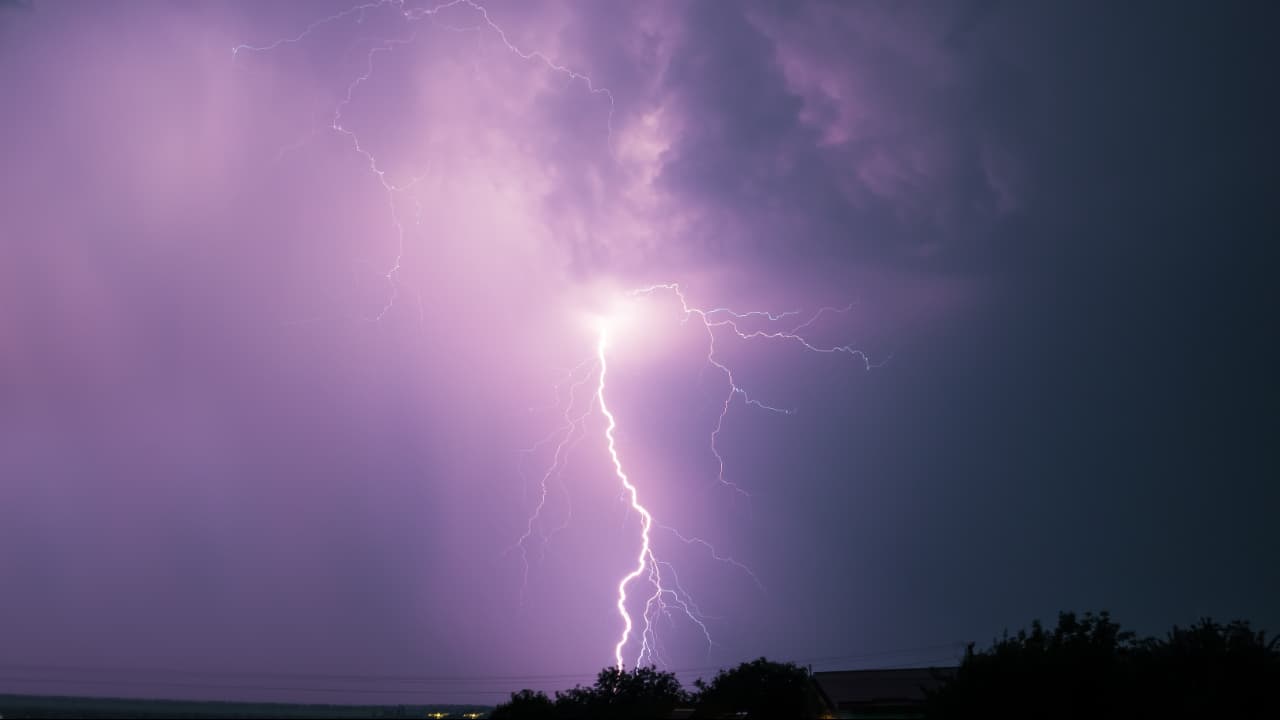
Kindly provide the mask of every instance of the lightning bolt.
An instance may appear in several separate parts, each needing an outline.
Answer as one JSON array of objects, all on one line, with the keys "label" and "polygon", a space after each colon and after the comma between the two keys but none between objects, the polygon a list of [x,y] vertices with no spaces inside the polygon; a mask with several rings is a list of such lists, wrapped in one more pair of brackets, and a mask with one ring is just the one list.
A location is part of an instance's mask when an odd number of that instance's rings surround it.
[{"label": "lightning bolt", "polygon": [[706,330],[708,339],[706,363],[723,374],[727,381],[727,390],[722,400],[716,424],[711,434],[710,449],[718,464],[717,480],[720,484],[745,496],[750,496],[743,488],[725,478],[724,459],[718,448],[718,440],[734,398],[741,397],[745,404],[770,412],[786,415],[793,415],[796,410],[767,404],[754,397],[736,381],[733,371],[717,357],[716,328],[727,329],[740,340],[767,339],[797,342],[806,350],[814,352],[846,354],[860,361],[866,370],[878,367],[889,359],[874,363],[865,352],[855,349],[850,345],[826,346],[817,345],[801,335],[800,331],[810,327],[826,313],[844,314],[852,310],[852,303],[842,308],[822,307],[806,320],[789,329],[769,331],[765,330],[743,331],[738,322],[752,318],[763,318],[774,323],[800,315],[800,311],[787,311],[775,313],[764,311],[738,312],[726,307],[704,309],[691,305],[678,283],[663,283],[635,289],[628,293],[634,297],[642,297],[664,291],[672,293],[679,301],[686,322],[696,318]]},{"label": "lightning bolt", "polygon": [[[540,532],[540,522],[547,503],[551,480],[559,478],[565,469],[570,451],[585,434],[585,422],[592,412],[591,404],[579,414],[574,416],[577,393],[590,379],[597,367],[593,357],[581,362],[569,371],[564,383],[568,385],[568,400],[562,412],[562,424],[532,446],[521,451],[522,456],[529,456],[551,443],[556,442],[551,462],[542,473],[539,484],[539,501],[528,519],[525,531],[507,552],[520,549],[523,567],[521,591],[522,601],[527,589],[530,566],[529,546],[536,532],[541,540],[539,552],[557,531],[566,528],[572,516],[571,495],[562,487],[568,510],[564,521],[547,533]],[[558,409],[560,390],[557,386],[556,393]]]},{"label": "lightning bolt", "polygon": [[[613,650],[616,667],[624,670],[627,645],[638,642],[634,666],[665,660],[656,624],[661,617],[673,621],[678,614],[699,629],[710,649],[714,644],[705,613],[682,584],[675,566],[657,555],[653,528],[664,530],[686,546],[702,548],[715,560],[743,571],[763,590],[764,585],[750,568],[703,539],[656,522],[624,466],[617,447],[617,420],[608,402],[608,355],[611,333],[606,325],[598,335],[594,353],[567,373],[568,396],[556,428],[521,454],[523,459],[554,443],[550,462],[540,473],[538,500],[521,535],[509,550],[519,549],[523,563],[522,599],[528,584],[531,548],[536,538],[540,554],[553,535],[573,517],[571,504],[563,523],[547,532],[543,528],[552,483],[559,481],[567,503],[570,498],[561,478],[573,450],[586,434],[587,421],[597,408],[605,421],[604,440],[623,499],[640,522],[639,545],[630,570],[618,580],[616,605],[623,627]],[[801,322],[788,324],[801,317],[800,310],[740,312],[727,307],[701,308],[690,304],[679,283],[667,283],[638,288],[626,294],[634,300],[665,292],[675,295],[681,306],[682,322],[699,321],[708,335],[704,370],[711,368],[725,377],[725,390],[709,441],[709,451],[717,463],[716,483],[749,498],[747,491],[725,477],[725,463],[718,442],[735,399],[740,398],[744,406],[782,415],[793,415],[797,410],[766,402],[747,391],[718,353],[717,341],[779,341],[797,344],[806,352],[849,355],[868,370],[883,363],[873,363],[867,354],[849,345],[821,345],[803,334],[825,315],[848,313],[853,307],[822,307]],[[489,30],[512,55],[565,77],[569,83],[580,83],[590,94],[608,101],[606,146],[612,152],[615,99],[613,93],[588,75],[558,63],[540,51],[523,49],[511,41],[506,31],[493,20],[487,8],[473,0],[453,0],[428,7],[408,7],[405,0],[373,0],[312,21],[298,33],[261,45],[240,44],[232,48],[232,62],[252,53],[264,53],[304,41],[322,27],[352,18],[361,24],[370,12],[390,8],[409,26],[424,20],[452,32]],[[382,275],[389,287],[386,303],[369,321],[380,321],[394,309],[404,288],[399,278],[405,260],[407,231],[401,209],[405,196],[413,200],[416,220],[420,224],[423,204],[410,194],[424,175],[396,183],[367,142],[344,123],[344,113],[357,98],[361,87],[374,76],[378,59],[420,39],[417,27],[402,37],[387,38],[373,44],[366,54],[363,70],[347,84],[345,94],[334,106],[328,124],[281,148],[276,161],[327,130],[345,138],[383,190],[396,232],[396,250]],[[438,22],[440,14],[452,8],[467,8],[478,18],[474,26],[460,27]],[[637,621],[629,612],[629,589],[641,582],[651,587]],[[580,410],[578,397],[593,377],[597,381],[591,404]],[[561,403],[559,386],[556,391],[557,409]],[[419,316],[425,313],[418,295]],[[750,328],[765,322],[767,329]]]},{"label": "lightning bolt", "polygon": [[618,585],[617,607],[624,623],[622,634],[615,648],[615,658],[618,669],[622,669],[624,665],[622,653],[634,626],[626,607],[628,585],[648,569],[656,585],[661,588],[660,577],[654,577],[657,572],[657,563],[653,562],[650,533],[653,522],[651,513],[640,503],[637,489],[630,481],[617,452],[615,434],[617,422],[606,401],[607,358],[608,332],[605,328],[600,334],[597,344],[597,358],[599,365],[599,380],[596,394],[600,409],[607,421],[605,433],[607,447],[616,475],[629,495],[631,508],[641,519],[641,547],[636,560],[636,567],[621,579]]},{"label": "lightning bolt", "polygon": [[[453,0],[428,7],[408,7],[405,0],[375,0],[314,20],[296,35],[279,38],[265,45],[240,44],[231,48],[232,62],[238,60],[242,54],[270,52],[283,46],[301,43],[324,26],[354,17],[361,24],[369,12],[385,8],[393,9],[406,24],[426,21],[454,32],[487,28],[497,37],[507,51],[525,61],[536,63],[567,78],[570,83],[582,83],[590,94],[603,97],[608,103],[606,146],[612,151],[613,129],[616,101],[611,90],[598,84],[588,75],[556,62],[541,51],[523,49],[511,41],[505,29],[493,20],[487,8],[473,0]],[[383,40],[371,47],[366,56],[365,70],[348,84],[345,95],[334,108],[328,129],[349,139],[354,151],[366,160],[370,174],[378,181],[386,196],[397,238],[395,257],[381,275],[389,287],[387,298],[382,308],[373,316],[364,319],[375,322],[383,320],[396,305],[403,287],[399,279],[405,253],[406,227],[400,216],[398,198],[412,190],[425,176],[416,176],[403,183],[392,182],[376,156],[353,130],[342,123],[343,112],[353,101],[358,88],[374,75],[376,56],[418,41],[416,30],[404,38]],[[479,16],[480,24],[469,27],[460,27],[436,22],[440,14],[453,8],[467,8]],[[314,129],[310,134],[287,145],[277,152],[276,161],[316,136]],[[424,314],[421,295],[416,294],[420,320]],[[419,222],[423,209],[420,201],[414,198]]]},{"label": "lightning bolt", "polygon": [[[616,607],[624,627],[614,647],[615,666],[625,670],[624,651],[635,633],[640,643],[634,666],[663,659],[655,622],[660,617],[672,618],[673,610],[678,611],[701,631],[710,650],[714,643],[705,615],[682,585],[674,565],[657,557],[651,531],[656,526],[669,532],[686,545],[703,547],[717,561],[734,566],[747,574],[763,591],[764,585],[750,567],[721,552],[709,542],[696,536],[687,536],[673,527],[656,523],[650,510],[641,502],[640,493],[625,469],[616,444],[617,421],[606,400],[610,330],[607,322],[598,335],[596,351],[598,374],[596,401],[606,421],[605,442],[615,473],[631,510],[640,520],[639,546],[634,567],[618,581]],[[848,345],[819,345],[801,333],[829,313],[843,314],[852,310],[852,304],[844,307],[822,307],[803,321],[788,328],[773,330],[744,330],[740,323],[750,318],[775,323],[800,316],[800,311],[769,312],[765,311],[740,312],[724,307],[705,309],[692,305],[678,283],[665,283],[635,289],[626,294],[632,298],[644,298],[660,292],[669,292],[679,300],[684,323],[696,319],[708,333],[706,364],[720,371],[726,379],[727,390],[711,436],[710,449],[718,464],[717,481],[743,495],[746,491],[724,478],[724,460],[716,444],[734,397],[741,397],[745,405],[780,414],[793,415],[795,410],[770,405],[753,397],[735,378],[733,371],[717,354],[717,330],[743,341],[774,340],[795,343],[808,352],[845,354],[857,359],[866,371],[883,363],[873,363],[867,354]],[[628,588],[643,576],[652,588],[640,614],[640,630],[628,609]]]}]

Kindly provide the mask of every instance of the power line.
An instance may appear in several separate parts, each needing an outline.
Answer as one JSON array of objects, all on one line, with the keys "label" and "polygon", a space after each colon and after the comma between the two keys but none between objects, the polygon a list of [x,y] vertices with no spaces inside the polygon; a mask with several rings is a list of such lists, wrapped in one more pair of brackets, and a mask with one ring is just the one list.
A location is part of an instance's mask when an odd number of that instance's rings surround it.
[{"label": "power line", "polygon": [[[403,684],[448,684],[486,682],[513,682],[594,680],[599,670],[546,674],[483,675],[409,675],[375,674],[289,673],[270,671],[234,671],[196,670],[173,668],[133,668],[30,664],[0,663],[0,670],[17,671],[86,673],[101,674],[138,674],[202,678],[262,678],[296,680],[363,682],[387,682]],[[792,661],[799,665],[896,657],[907,654],[946,649],[961,649],[964,643],[946,643],[876,652],[799,658]],[[665,671],[677,674],[716,671],[726,668],[720,664],[669,669]]]},{"label": "power line", "polygon": [[174,682],[139,680],[105,680],[54,678],[0,677],[0,682],[8,682],[63,683],[71,685],[100,685],[117,686],[122,685],[200,689],[311,692],[350,694],[400,695],[429,693],[434,696],[439,695],[489,695],[504,696],[509,694],[510,690],[490,690],[404,689],[340,688],[285,686],[242,685]]},{"label": "power line", "polygon": [[[411,695],[487,697],[505,697],[514,689],[531,685],[570,684],[591,684],[599,672],[504,675],[423,675],[292,673],[264,671],[216,671],[169,668],[132,668],[2,663],[0,670],[23,675],[0,677],[0,682],[108,686],[154,687],[233,691],[298,692],[352,695]],[[924,658],[937,659],[939,650],[958,651],[965,644],[953,642],[885,651],[801,658],[793,662],[802,666],[895,658],[900,661],[890,665],[881,665],[879,669],[896,669],[918,665],[919,661],[903,660],[903,655],[924,654]],[[396,684],[411,687],[321,687],[296,684],[249,684],[242,682],[216,682],[220,679],[307,682]],[[721,666],[698,666],[666,670],[678,675],[706,674],[726,669]],[[45,677],[32,677],[30,673],[39,673]],[[138,678],[137,675],[148,675],[156,678]],[[76,677],[87,673],[95,677]]]}]

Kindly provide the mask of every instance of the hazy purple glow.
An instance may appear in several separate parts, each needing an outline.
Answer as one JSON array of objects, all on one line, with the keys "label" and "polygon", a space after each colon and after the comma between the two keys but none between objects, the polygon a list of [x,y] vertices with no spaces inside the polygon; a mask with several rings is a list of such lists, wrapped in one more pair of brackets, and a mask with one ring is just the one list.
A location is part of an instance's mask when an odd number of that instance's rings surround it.
[{"label": "hazy purple glow", "polygon": [[[509,549],[534,509],[520,476],[521,449],[556,425],[540,410],[560,371],[591,355],[597,338],[590,321],[642,282],[679,280],[708,304],[785,302],[798,308],[850,297],[848,288],[798,288],[746,265],[702,262],[679,237],[698,218],[698,206],[656,183],[680,125],[678,108],[638,87],[617,100],[568,67],[583,60],[560,39],[575,21],[569,8],[503,7],[505,36],[468,2],[405,16],[396,3],[372,3],[363,10],[207,6],[49,7],[31,15],[24,58],[39,58],[41,26],[61,36],[59,60],[42,68],[49,103],[79,110],[27,121],[28,151],[77,156],[81,172],[38,180],[60,184],[70,212],[19,214],[18,227],[43,236],[37,257],[58,285],[42,289],[26,277],[9,284],[47,313],[35,326],[9,329],[27,339],[10,364],[37,420],[5,454],[32,482],[7,486],[8,504],[27,508],[46,570],[35,575],[40,616],[12,641],[34,663],[225,669],[227,662],[310,673],[355,662],[379,671],[432,669],[437,648],[447,648],[448,666],[487,676],[544,668],[578,674],[608,662],[619,628],[612,592],[635,552],[635,520],[612,486],[599,416],[588,416],[547,512],[564,515],[527,572]],[[715,561],[706,544],[743,561],[760,556],[740,537],[759,508],[726,485],[755,481],[707,453],[711,434],[766,437],[784,418],[740,417],[695,399],[720,393],[674,308],[642,333],[619,339],[609,395],[620,423],[616,442],[672,533],[655,540],[720,632],[715,648],[687,628],[669,628],[661,655],[673,668],[709,667],[753,651],[726,641],[772,601],[740,567]],[[791,357],[770,351],[734,362],[781,403],[804,400],[771,376],[807,372]],[[670,32],[673,8],[655,6],[635,18],[656,33]],[[191,626],[206,626],[195,661],[188,653]],[[54,627],[76,639],[48,645]],[[848,322],[826,328],[850,340]],[[54,166],[29,160],[37,177]]]},{"label": "hazy purple glow", "polygon": [[[1192,53],[1144,51],[1126,33],[1149,37],[1145,17],[1105,23],[1074,5],[804,3],[400,2],[36,2],[31,10],[0,3],[0,598],[0,690],[380,702],[491,698],[517,687],[566,688],[619,659],[618,585],[643,557],[639,517],[622,493],[612,448],[654,520],[649,540],[678,594],[654,598],[643,571],[628,588],[630,616],[654,622],[619,648],[694,675],[761,654],[829,667],[951,661],[960,642],[1066,607],[1107,608],[1161,628],[1206,614],[1263,618],[1268,577],[1223,578],[1239,546],[1262,547],[1260,526],[1236,521],[1185,540],[1207,498],[1188,489],[1246,443],[1210,438],[1199,410],[1247,393],[1206,390],[1199,407],[1170,388],[1197,388],[1203,368],[1168,348],[1227,347],[1195,337],[1175,291],[1201,287],[1201,264],[1151,289],[1148,256],[1108,266],[1152,216],[1214,204],[1169,199],[1229,184],[1197,180],[1158,192],[1147,176],[1211,178],[1222,154],[1176,155],[1200,129],[1162,143],[1150,132],[1197,116],[1158,95],[1167,86],[1134,81]],[[1275,506],[1239,487],[1222,519]],[[1176,572],[1151,549],[1200,559],[1198,572]],[[1097,31],[1109,54],[1081,56],[1080,33]],[[1174,161],[1207,163],[1204,173],[1150,171]],[[620,316],[600,357],[601,320]],[[715,641],[672,605],[678,595]],[[642,292],[672,282],[684,292]]]}]

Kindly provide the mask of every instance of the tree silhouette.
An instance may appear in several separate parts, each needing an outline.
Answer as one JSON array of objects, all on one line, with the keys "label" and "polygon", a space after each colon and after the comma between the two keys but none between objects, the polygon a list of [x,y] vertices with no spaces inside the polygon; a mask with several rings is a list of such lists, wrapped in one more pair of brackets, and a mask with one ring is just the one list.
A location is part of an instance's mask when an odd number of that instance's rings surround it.
[{"label": "tree silhouette", "polygon": [[1165,639],[1136,639],[1133,633],[1121,630],[1105,612],[1078,617],[1073,613],[1060,613],[1057,627],[1050,633],[1037,621],[1026,631],[997,640],[989,650],[976,651],[971,643],[956,676],[928,694],[927,709],[929,717],[1054,717],[1188,715],[1249,717],[1280,716],[1277,691],[1280,686],[1280,656],[1276,641],[1266,642],[1265,633],[1251,631],[1247,623],[1238,622],[1223,626],[1206,619],[1186,630],[1175,627]]},{"label": "tree silhouette", "polygon": [[555,706],[558,717],[568,720],[586,719],[611,720],[660,718],[670,714],[672,710],[689,699],[673,673],[659,671],[653,667],[641,667],[629,671],[610,666],[600,671],[592,688],[579,686],[567,691],[556,693]]},{"label": "tree silhouette", "polygon": [[524,689],[517,692],[512,693],[510,701],[498,705],[489,715],[490,720],[554,720],[558,717],[555,706],[545,693],[528,689]]},{"label": "tree silhouette", "polygon": [[699,680],[695,683],[699,690],[696,707],[696,717],[795,718],[816,718],[820,712],[821,702],[806,670],[792,663],[771,662],[762,657],[726,671],[722,670],[708,683]]},{"label": "tree silhouette", "polygon": [[1265,632],[1252,630],[1247,622],[1238,621],[1223,625],[1203,618],[1198,624],[1185,629],[1176,626],[1161,640],[1153,639],[1145,641],[1139,646],[1134,670],[1135,682],[1140,692],[1152,699],[1152,707],[1162,714],[1191,714],[1203,717],[1233,715],[1238,717],[1263,712],[1270,717],[1280,717],[1280,637],[1267,641]]}]

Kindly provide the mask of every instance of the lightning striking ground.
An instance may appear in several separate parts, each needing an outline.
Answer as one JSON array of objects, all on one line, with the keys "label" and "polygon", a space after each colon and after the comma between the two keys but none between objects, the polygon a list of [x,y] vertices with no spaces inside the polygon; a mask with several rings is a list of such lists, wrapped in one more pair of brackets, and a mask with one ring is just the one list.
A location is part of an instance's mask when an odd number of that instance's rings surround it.
[{"label": "lightning striking ground", "polygon": [[[561,409],[559,388],[556,395],[562,423],[522,454],[524,458],[554,443],[552,457],[540,474],[537,503],[529,516],[524,531],[510,549],[519,549],[523,564],[522,599],[527,589],[532,546],[536,539],[541,554],[556,531],[563,528],[572,518],[571,504],[561,524],[547,531],[544,522],[552,482],[560,482],[568,504],[569,495],[561,477],[574,447],[587,435],[587,422],[597,408],[605,423],[603,438],[623,500],[640,523],[637,549],[629,569],[617,582],[616,608],[623,627],[612,652],[617,668],[627,668],[627,647],[637,643],[632,668],[647,663],[666,663],[657,625],[661,617],[673,622],[680,616],[697,628],[711,650],[714,644],[707,617],[682,583],[674,564],[657,556],[653,528],[663,529],[684,545],[705,549],[713,560],[739,569],[763,590],[764,585],[749,566],[722,552],[706,540],[659,523],[643,502],[641,490],[628,473],[617,446],[618,421],[608,402],[608,360],[612,330],[607,323],[599,330],[594,354],[568,372],[568,399]],[[613,93],[588,75],[558,63],[540,51],[519,48],[484,6],[470,0],[454,0],[429,7],[408,7],[405,0],[375,0],[312,21],[299,33],[258,46],[243,44],[232,48],[233,62],[250,53],[265,53],[304,41],[321,27],[349,19],[361,24],[370,12],[389,8],[413,29],[404,35],[376,41],[365,55],[364,70],[347,84],[345,94],[333,108],[329,124],[282,148],[276,159],[301,147],[319,132],[330,131],[342,136],[363,160],[385,194],[396,233],[396,250],[383,275],[389,287],[386,303],[370,320],[379,322],[393,310],[404,288],[399,278],[405,262],[407,231],[400,212],[405,197],[413,200],[419,222],[424,208],[410,193],[423,176],[396,183],[366,142],[344,123],[344,113],[356,99],[361,86],[373,77],[379,57],[419,41],[419,32],[413,24],[423,20],[436,24],[439,15],[450,8],[465,8],[477,16],[477,24],[463,28],[438,22],[439,26],[452,31],[490,31],[512,55],[564,76],[572,83],[581,83],[591,95],[603,97],[609,104],[606,143],[612,152],[615,99]],[[690,304],[679,283],[662,283],[632,290],[624,296],[633,302],[660,293],[671,293],[679,300],[683,322],[700,321],[707,334],[706,366],[720,372],[727,384],[709,440],[709,451],[717,463],[716,483],[749,498],[747,491],[725,477],[725,463],[718,442],[734,400],[740,397],[744,406],[782,415],[793,415],[797,410],[763,401],[746,390],[717,351],[717,341],[780,341],[798,344],[806,352],[846,354],[868,369],[876,366],[864,352],[849,345],[819,345],[802,334],[826,314],[848,313],[852,307],[822,307],[799,324],[789,325],[801,312],[738,311],[725,307],[700,308]],[[630,590],[638,583],[650,587],[638,618],[632,618]],[[594,378],[597,383],[590,403],[579,409],[579,393]],[[744,329],[745,322],[766,323],[771,329]]]},{"label": "lightning striking ground", "polygon": [[[763,591],[764,584],[751,568],[703,539],[658,522],[643,501],[641,491],[626,469],[615,439],[619,423],[608,402],[608,354],[615,329],[608,319],[598,329],[595,357],[583,361],[567,374],[571,383],[568,402],[561,408],[563,423],[528,451],[558,441],[549,466],[541,479],[539,500],[517,545],[524,551],[526,583],[529,570],[526,545],[533,536],[534,527],[544,511],[550,478],[561,472],[576,429],[583,428],[592,408],[576,415],[574,394],[593,374],[597,381],[593,401],[605,421],[604,442],[615,476],[621,487],[621,498],[640,523],[637,550],[632,568],[618,580],[615,605],[623,627],[614,647],[614,662],[619,669],[653,663],[666,664],[656,621],[663,617],[672,622],[680,616],[696,627],[707,643],[708,651],[715,645],[706,615],[680,581],[675,565],[659,557],[653,532],[655,528],[666,531],[683,544],[704,549],[712,559],[741,570]],[[747,496],[746,490],[725,478],[724,458],[716,444],[735,397],[741,397],[745,406],[789,416],[797,411],[766,403],[751,395],[737,380],[732,369],[717,353],[717,340],[778,341],[798,344],[805,352],[846,354],[857,360],[864,370],[881,365],[850,345],[819,345],[803,333],[825,315],[849,313],[853,306],[822,307],[802,321],[776,329],[746,329],[740,324],[750,319],[775,325],[801,316],[800,311],[738,311],[725,307],[705,309],[691,304],[679,283],[665,283],[638,288],[624,294],[633,303],[660,293],[670,293],[680,302],[681,322],[699,321],[707,333],[706,365],[722,373],[726,386],[720,410],[710,434],[709,451],[718,465],[716,480],[720,485]],[[650,587],[637,618],[631,614],[631,589],[639,582]],[[632,663],[627,662],[626,650],[630,644],[638,644]]]},{"label": "lightning striking ground", "polygon": [[[656,569],[656,563],[651,563],[650,532],[652,525],[652,515],[640,502],[637,489],[631,483],[618,455],[614,433],[617,426],[616,419],[608,407],[605,397],[607,370],[607,358],[608,332],[602,329],[597,345],[597,357],[599,365],[599,382],[596,393],[600,410],[607,420],[605,434],[608,450],[617,476],[629,495],[631,508],[641,519],[640,547],[636,567],[619,581],[617,607],[624,623],[622,634],[615,648],[616,665],[621,669],[625,666],[622,653],[634,626],[626,607],[628,585],[651,567]],[[661,589],[660,577],[654,583]]]},{"label": "lightning striking ground", "polygon": [[[605,372],[609,330],[607,326],[601,330],[597,351],[601,372],[597,393],[601,409],[608,419],[607,444],[618,477],[622,482],[633,511],[641,517],[641,547],[636,567],[619,582],[617,606],[623,622],[623,630],[615,648],[615,661],[620,669],[625,667],[623,653],[635,625],[627,609],[627,587],[647,571],[653,591],[647,600],[641,618],[643,624],[635,666],[660,658],[655,620],[660,614],[671,618],[671,605],[677,607],[703,634],[710,648],[714,643],[703,613],[682,586],[673,565],[656,557],[650,532],[655,524],[651,512],[640,503],[638,491],[625,471],[617,452],[614,437],[617,422],[605,403]],[[883,363],[873,363],[867,354],[848,345],[826,346],[816,344],[800,333],[825,314],[850,312],[852,305],[842,308],[822,307],[803,322],[786,329],[745,331],[737,323],[750,318],[762,318],[774,323],[800,315],[799,311],[772,312],[764,311],[739,312],[725,307],[704,309],[691,305],[679,283],[663,283],[631,290],[627,295],[637,299],[663,292],[672,293],[679,301],[683,316],[682,323],[696,318],[706,329],[708,339],[706,363],[721,372],[727,381],[726,393],[710,439],[710,450],[718,465],[717,482],[746,496],[746,491],[724,477],[724,459],[716,443],[735,396],[740,396],[746,405],[770,412],[791,415],[795,410],[767,404],[755,398],[738,383],[731,368],[717,356],[716,329],[726,329],[739,340],[780,340],[798,343],[805,351],[846,354],[859,360],[865,370]],[[742,570],[763,590],[763,584],[749,566],[721,553],[710,543],[700,538],[688,536],[669,526],[659,525],[687,545],[697,545],[706,549],[714,559]],[[671,587],[664,584],[663,566],[673,579]]]}]

